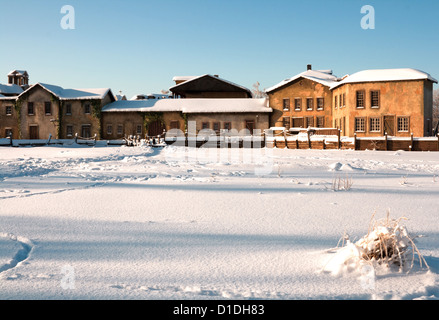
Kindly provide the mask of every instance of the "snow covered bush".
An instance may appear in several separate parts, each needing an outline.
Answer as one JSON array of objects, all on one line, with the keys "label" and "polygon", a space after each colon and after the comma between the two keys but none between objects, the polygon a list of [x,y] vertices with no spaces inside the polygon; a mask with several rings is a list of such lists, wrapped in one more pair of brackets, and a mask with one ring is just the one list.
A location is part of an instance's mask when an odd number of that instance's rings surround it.
[{"label": "snow covered bush", "polygon": [[388,213],[386,218],[379,220],[375,220],[374,215],[371,221],[368,232],[365,236],[355,242],[351,242],[347,234],[342,238],[343,242],[342,247],[336,250],[336,254],[326,265],[324,270],[335,274],[339,274],[343,271],[351,272],[354,271],[359,271],[366,266],[374,267],[381,266],[391,268],[397,267],[399,271],[408,270],[412,269],[417,258],[421,267],[429,268],[425,260],[415,245],[415,239],[418,238],[410,235],[406,227],[400,223],[407,218],[391,219]]}]

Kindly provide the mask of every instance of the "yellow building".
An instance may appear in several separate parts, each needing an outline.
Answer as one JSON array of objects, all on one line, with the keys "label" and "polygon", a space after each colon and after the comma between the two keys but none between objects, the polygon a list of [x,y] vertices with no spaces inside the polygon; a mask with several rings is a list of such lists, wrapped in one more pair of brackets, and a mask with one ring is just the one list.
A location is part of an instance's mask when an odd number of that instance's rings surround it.
[{"label": "yellow building", "polygon": [[413,69],[396,69],[366,70],[339,78],[333,75],[331,71],[314,71],[309,64],[307,70],[266,90],[269,97],[269,105],[273,110],[270,122],[270,127],[300,128],[317,127],[336,128],[340,129],[342,135],[353,137],[354,135],[368,137],[388,135],[393,136],[408,136],[412,134],[417,137],[430,136],[433,130],[433,84],[438,82],[427,73]]}]

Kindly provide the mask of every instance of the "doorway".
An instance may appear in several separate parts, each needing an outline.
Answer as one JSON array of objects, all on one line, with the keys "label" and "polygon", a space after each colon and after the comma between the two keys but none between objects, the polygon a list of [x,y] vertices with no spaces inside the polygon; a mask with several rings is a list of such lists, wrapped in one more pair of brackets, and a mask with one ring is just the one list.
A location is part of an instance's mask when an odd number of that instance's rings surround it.
[{"label": "doorway", "polygon": [[38,126],[29,126],[29,139],[34,140],[40,139],[39,138],[39,133]]},{"label": "doorway", "polygon": [[387,133],[387,135],[392,136],[394,136],[395,132],[395,116],[384,116],[384,133]]}]

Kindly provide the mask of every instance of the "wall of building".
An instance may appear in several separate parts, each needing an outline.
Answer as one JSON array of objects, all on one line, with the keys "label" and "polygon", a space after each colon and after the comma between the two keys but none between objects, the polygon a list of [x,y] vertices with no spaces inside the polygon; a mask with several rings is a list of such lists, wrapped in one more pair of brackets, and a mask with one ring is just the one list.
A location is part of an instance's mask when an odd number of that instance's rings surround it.
[{"label": "wall of building", "polygon": [[225,98],[248,98],[248,94],[245,92],[187,92],[185,98],[220,98],[218,99]]},{"label": "wall of building", "polygon": [[246,121],[253,121],[255,129],[260,129],[262,132],[269,127],[269,117],[268,113],[218,113],[206,114],[188,114],[188,121],[196,121],[196,128],[197,132],[203,128],[203,123],[207,123],[210,129],[214,130],[214,123],[218,123],[220,128],[221,129],[225,129],[225,124],[230,123],[232,129],[236,129],[238,132],[246,128]]},{"label": "wall of building", "polygon": [[[12,130],[12,139],[19,139],[18,120],[18,116],[17,112],[14,107],[15,103],[15,99],[9,100],[0,99],[0,138],[6,138],[6,130]],[[8,115],[6,111],[7,107],[10,107],[12,114]]]},{"label": "wall of building", "polygon": [[[19,103],[21,106],[21,119],[20,126],[22,139],[30,139],[30,127],[37,127],[38,139],[48,139],[50,134],[54,138],[58,138],[57,129],[58,123],[50,120],[59,120],[59,104],[50,93],[38,86],[31,90],[30,90],[26,96],[20,99]],[[33,101],[34,107],[34,114],[28,114],[28,103]],[[51,102],[51,113],[46,115],[45,108],[45,102]]]},{"label": "wall of building", "polygon": [[[93,113],[93,104],[96,103],[88,100],[71,100],[69,101],[63,101],[62,104],[63,105],[62,110],[63,114],[61,124],[61,138],[73,138],[77,133],[79,137],[83,135],[82,128],[84,126],[90,126],[90,134],[92,138],[95,134],[100,138],[100,121]],[[71,127],[71,135],[68,134],[68,127]],[[91,112],[87,112],[86,107],[87,103],[89,106],[89,111]],[[68,113],[68,105],[70,105],[71,113]]]},{"label": "wall of building", "polygon": [[[328,87],[316,82],[303,78],[301,78],[273,92],[269,93],[269,106],[273,109],[273,113],[271,114],[270,127],[283,127],[285,123],[283,118],[287,119],[287,123],[286,127],[296,126],[297,122],[292,119],[303,118],[303,127],[307,127],[305,119],[307,117],[312,117],[313,121],[313,127],[317,127],[317,117],[323,117],[323,127],[331,127],[332,119],[332,93]],[[323,98],[323,106],[322,110],[317,110],[317,98]],[[295,99],[301,99],[301,107],[300,111],[295,110]],[[307,98],[311,98],[313,102],[313,106],[312,110],[307,110]],[[284,99],[289,99],[289,106],[288,110],[284,110]]]},{"label": "wall of building", "polygon": [[[383,136],[386,131],[384,127],[385,117],[394,118],[394,136],[410,136],[411,133],[418,137],[426,136],[425,125],[426,120],[424,112],[424,103],[430,103],[432,92],[428,92],[429,86],[424,84],[423,80],[417,81],[398,81],[374,82],[347,84],[338,87],[333,90],[333,124],[342,129],[344,125],[346,129],[343,135],[352,137],[356,133],[358,137],[365,136]],[[406,131],[398,131],[398,117],[409,117],[409,129]],[[365,94],[365,104],[364,108],[357,108],[357,91],[363,91]],[[379,91],[379,107],[372,108],[371,101],[371,91]],[[361,118],[365,119],[365,128],[364,132],[355,131],[356,118]],[[377,132],[372,132],[371,118],[380,119],[380,128]],[[342,93],[346,93],[346,106],[335,105],[335,100],[338,96],[338,102]],[[426,106],[426,111],[428,114],[431,107]],[[424,95],[425,86],[427,86],[426,95]],[[345,124],[342,123],[345,118]]]}]

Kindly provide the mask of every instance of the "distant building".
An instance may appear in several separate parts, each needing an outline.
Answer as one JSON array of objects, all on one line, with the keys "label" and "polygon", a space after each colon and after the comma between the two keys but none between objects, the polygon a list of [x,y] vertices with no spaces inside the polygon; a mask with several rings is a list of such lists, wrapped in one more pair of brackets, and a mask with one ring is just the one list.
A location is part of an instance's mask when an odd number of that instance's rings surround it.
[{"label": "distant building", "polygon": [[229,81],[221,78],[217,75],[204,74],[206,75],[194,77],[193,76],[187,77],[174,77],[173,79],[177,84],[169,89],[175,98],[252,98],[252,94],[249,89]]},{"label": "distant building", "polygon": [[12,70],[8,75],[8,84],[12,84],[20,86],[24,88],[25,90],[29,85],[29,76],[26,70]]},{"label": "distant building", "polygon": [[77,134],[81,137],[87,138],[95,136],[101,139],[101,111],[104,105],[108,104],[115,101],[113,94],[109,88],[97,89],[65,89],[58,86],[40,83],[37,83],[18,96],[16,100],[16,104],[19,111],[15,111],[21,116],[18,129],[20,138],[25,139],[47,139],[51,134],[53,138],[72,138]]}]

